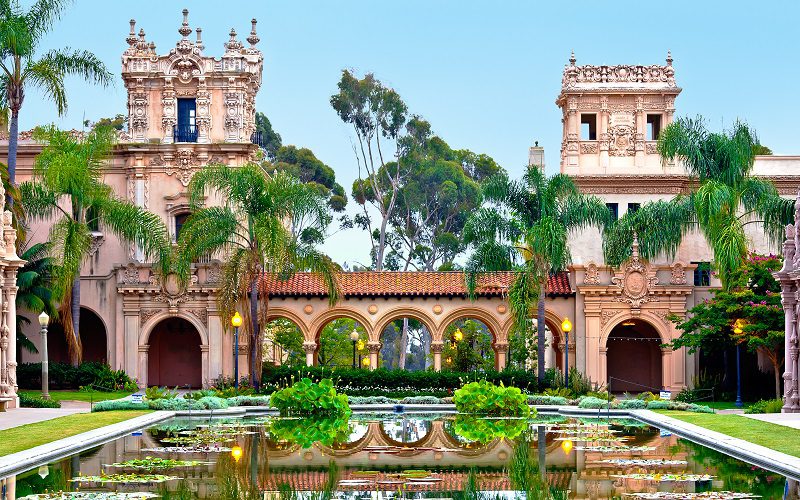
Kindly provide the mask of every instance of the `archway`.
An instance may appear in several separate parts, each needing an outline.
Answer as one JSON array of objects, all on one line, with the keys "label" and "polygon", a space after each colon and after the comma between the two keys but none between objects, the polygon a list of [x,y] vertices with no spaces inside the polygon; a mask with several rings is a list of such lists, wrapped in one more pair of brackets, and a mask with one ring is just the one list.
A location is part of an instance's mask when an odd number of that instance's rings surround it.
[{"label": "archway", "polygon": [[358,340],[356,344],[356,351],[355,362],[356,366],[366,366],[361,364],[364,359],[369,359],[367,349],[368,333],[364,326],[358,321],[349,317],[339,317],[329,321],[319,329],[316,340],[317,348],[315,358],[315,365],[330,367],[352,367],[354,363],[353,346],[351,335],[354,331],[358,333]]},{"label": "archway", "polygon": [[432,339],[432,335],[425,323],[415,317],[401,316],[387,323],[380,333],[381,346],[379,359],[381,368],[392,369],[402,369],[411,371],[426,370],[433,365],[433,359],[429,356]]},{"label": "archway", "polygon": [[471,317],[463,317],[450,322],[445,328],[443,333],[442,368],[446,370],[467,371],[486,371],[496,368],[496,356],[493,346],[494,337],[489,327],[481,320]]},{"label": "archway", "polygon": [[[108,363],[107,332],[102,319],[90,309],[81,306],[80,311],[80,324],[79,329],[82,348],[82,359],[85,363],[90,361]],[[48,328],[48,361],[53,362],[71,363],[67,343],[63,326],[57,322],[53,322]]]},{"label": "archway", "polygon": [[264,327],[264,362],[278,366],[282,365],[297,366],[305,365],[306,357],[303,348],[304,336],[302,331],[298,325],[290,319],[283,317],[275,317],[270,319]]},{"label": "archway", "polygon": [[202,368],[201,337],[195,326],[190,322],[182,318],[170,317],[159,322],[153,329],[149,337],[148,366],[148,385],[153,386],[183,387],[198,388],[202,386]]},{"label": "archway", "polygon": [[628,319],[615,326],[609,335],[606,345],[607,349],[607,361],[608,387],[610,392],[626,392],[639,393],[648,391],[653,392],[659,391],[663,387],[662,366],[661,338],[656,329],[650,324],[640,319]]}]

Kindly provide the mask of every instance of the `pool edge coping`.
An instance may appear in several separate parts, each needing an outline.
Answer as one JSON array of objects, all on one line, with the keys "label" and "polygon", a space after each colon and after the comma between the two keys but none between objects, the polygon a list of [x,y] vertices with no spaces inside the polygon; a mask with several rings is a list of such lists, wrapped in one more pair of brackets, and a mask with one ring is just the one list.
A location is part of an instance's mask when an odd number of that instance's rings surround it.
[{"label": "pool edge coping", "polygon": [[[648,410],[610,409],[583,409],[570,406],[556,406],[534,405],[539,412],[575,417],[630,417],[656,427],[664,429],[707,447],[779,474],[796,479],[800,478],[800,458],[796,457],[750,442]],[[0,458],[0,479],[29,470],[42,462],[47,463],[65,455],[77,453],[120,437],[133,431],[179,416],[199,417],[220,416],[245,416],[249,414],[274,413],[264,407],[239,407],[226,410],[158,411],[24,450]],[[454,405],[415,405],[402,405],[403,413],[455,411]],[[353,405],[354,412],[374,411],[393,412],[397,405]]]}]

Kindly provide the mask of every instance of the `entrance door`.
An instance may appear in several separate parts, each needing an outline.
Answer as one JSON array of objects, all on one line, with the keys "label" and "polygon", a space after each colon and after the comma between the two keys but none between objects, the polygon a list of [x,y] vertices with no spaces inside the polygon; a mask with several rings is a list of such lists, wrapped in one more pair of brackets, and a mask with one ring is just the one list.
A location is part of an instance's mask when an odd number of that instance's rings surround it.
[{"label": "entrance door", "polygon": [[198,388],[202,387],[202,368],[201,341],[200,336],[195,327],[188,321],[181,318],[169,318],[160,322],[154,329],[150,336],[148,362],[148,386],[159,386]]}]

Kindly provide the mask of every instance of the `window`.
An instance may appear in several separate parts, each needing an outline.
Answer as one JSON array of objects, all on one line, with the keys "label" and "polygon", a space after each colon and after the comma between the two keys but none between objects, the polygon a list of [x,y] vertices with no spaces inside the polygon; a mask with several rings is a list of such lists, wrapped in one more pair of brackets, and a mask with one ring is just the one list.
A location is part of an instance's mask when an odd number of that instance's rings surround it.
[{"label": "window", "polygon": [[628,203],[627,213],[635,213],[640,207],[640,203]]},{"label": "window", "polygon": [[661,114],[648,114],[646,118],[646,140],[650,141],[654,141],[658,139],[660,133],[661,127]]},{"label": "window", "polygon": [[698,265],[694,272],[694,286],[701,286],[705,287],[710,286],[711,269],[710,262],[693,262],[691,263]]},{"label": "window", "polygon": [[612,219],[613,220],[617,220],[618,218],[618,214],[619,210],[618,203],[606,203],[606,205],[611,213]]},{"label": "window", "polygon": [[89,230],[93,232],[100,232],[99,223],[98,212],[96,206],[89,206],[86,211],[86,219],[87,225]]},{"label": "window", "polygon": [[581,140],[597,140],[597,120],[595,114],[581,114]]},{"label": "window", "polygon": [[197,142],[196,111],[196,100],[193,98],[178,98],[178,116],[177,125],[175,126],[174,139],[175,142]]},{"label": "window", "polygon": [[177,241],[179,237],[182,228],[190,214],[187,212],[186,212],[175,215],[175,241]]}]

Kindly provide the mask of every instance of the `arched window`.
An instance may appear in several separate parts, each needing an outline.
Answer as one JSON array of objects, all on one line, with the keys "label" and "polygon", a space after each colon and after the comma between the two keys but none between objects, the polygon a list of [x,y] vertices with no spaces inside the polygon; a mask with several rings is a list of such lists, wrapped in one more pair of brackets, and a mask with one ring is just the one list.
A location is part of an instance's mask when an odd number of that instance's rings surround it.
[{"label": "arched window", "polygon": [[177,242],[182,228],[186,221],[191,214],[188,212],[181,212],[174,215],[174,241]]}]

